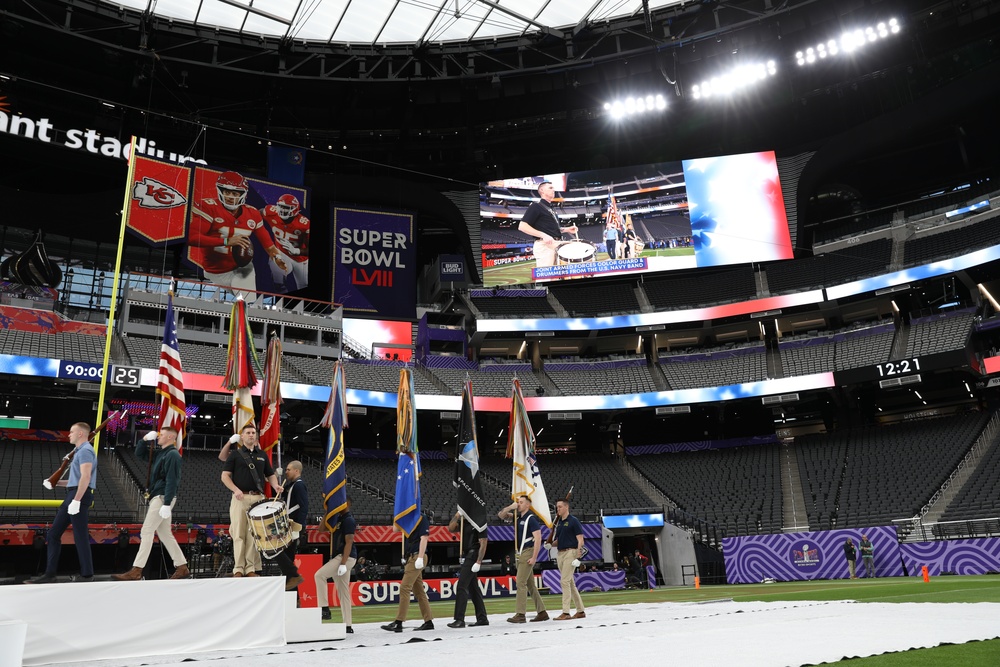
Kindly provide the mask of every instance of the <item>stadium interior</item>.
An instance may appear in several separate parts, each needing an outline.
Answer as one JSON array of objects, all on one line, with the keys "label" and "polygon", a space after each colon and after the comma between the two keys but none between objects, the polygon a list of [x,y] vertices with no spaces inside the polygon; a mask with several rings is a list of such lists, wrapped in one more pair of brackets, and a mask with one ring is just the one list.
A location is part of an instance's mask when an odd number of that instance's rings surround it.
[{"label": "stadium interior", "polygon": [[[558,31],[537,17],[498,37],[339,40],[298,37],[295,21],[277,21],[279,32],[191,23],[125,2],[35,0],[11,3],[0,28],[0,195],[7,213],[0,222],[4,266],[42,247],[63,277],[57,286],[31,287],[5,276],[0,302],[1,499],[52,499],[39,482],[57,468],[69,445],[63,441],[19,440],[18,428],[58,433],[109,410],[130,409],[130,419],[110,427],[99,452],[101,475],[90,522],[119,527],[135,541],[146,474],[131,445],[156,423],[154,387],[108,385],[105,406],[97,406],[100,379],[61,370],[110,365],[156,372],[170,281],[177,280],[175,307],[184,372],[208,378],[186,393],[189,421],[177,518],[180,533],[228,523],[229,492],[219,482],[218,450],[232,431],[230,395],[209,385],[225,373],[232,296],[186,262],[181,248],[126,235],[115,274],[127,163],[118,155],[69,146],[65,127],[92,128],[105,137],[142,136],[193,158],[265,179],[269,145],[301,149],[313,223],[308,287],[289,294],[263,294],[247,310],[259,355],[273,333],[283,342],[282,380],[303,387],[328,388],[334,362],[342,359],[348,389],[373,398],[350,402],[346,470],[356,517],[365,525],[392,525],[397,411],[379,406],[375,396],[397,391],[400,367],[413,370],[417,395],[455,406],[468,376],[477,397],[507,399],[517,378],[529,403],[540,468],[551,500],[574,488],[574,513],[591,523],[607,515],[659,512],[692,534],[704,583],[721,582],[724,537],[895,525],[901,541],[1000,536],[1000,125],[1000,10],[993,2],[649,2],[630,15],[585,16]],[[604,172],[609,181],[577,184],[560,192],[559,217],[578,223],[580,238],[599,248],[612,192],[650,251],[693,247],[682,159],[774,151],[794,258],[561,281],[490,280],[489,259],[522,253],[532,240],[516,223],[537,195],[532,188],[495,185],[515,176]],[[412,307],[407,341],[357,340],[347,332],[349,314],[331,297],[336,263],[328,208],[341,203],[415,216],[415,280],[399,288]],[[441,525],[455,512],[452,474],[459,439],[457,407],[418,410],[425,507]],[[281,409],[283,461],[303,460],[314,520],[320,513],[327,429],[318,429],[325,402],[287,397]],[[485,494],[490,508],[509,503],[508,412],[482,409],[476,416]],[[849,57],[796,63],[796,52],[854,25],[873,25],[897,17],[901,32]],[[778,59],[777,74],[728,95],[701,96],[696,88],[727,67]],[[2,506],[0,533],[41,535],[53,508]],[[41,551],[30,541],[0,547],[0,579],[34,574]],[[615,117],[612,100],[649,91],[665,96],[666,110]],[[96,546],[98,570],[122,567],[120,545]],[[462,258],[464,280],[440,279],[442,256]],[[114,297],[117,315],[106,349],[105,324]],[[388,562],[388,546],[372,544],[367,553]],[[44,139],[40,118],[62,127]],[[35,372],[55,360],[58,373]]]}]

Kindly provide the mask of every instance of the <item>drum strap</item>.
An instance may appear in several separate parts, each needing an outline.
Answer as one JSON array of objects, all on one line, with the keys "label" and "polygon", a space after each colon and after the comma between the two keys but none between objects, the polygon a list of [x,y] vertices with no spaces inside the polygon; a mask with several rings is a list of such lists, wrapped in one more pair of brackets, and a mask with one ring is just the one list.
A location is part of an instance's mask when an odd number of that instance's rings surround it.
[{"label": "drum strap", "polygon": [[253,477],[256,484],[256,490],[262,495],[264,495],[262,481],[260,475],[261,474],[257,467],[247,453],[243,446],[239,446],[237,450],[242,456],[246,464],[253,473]]}]

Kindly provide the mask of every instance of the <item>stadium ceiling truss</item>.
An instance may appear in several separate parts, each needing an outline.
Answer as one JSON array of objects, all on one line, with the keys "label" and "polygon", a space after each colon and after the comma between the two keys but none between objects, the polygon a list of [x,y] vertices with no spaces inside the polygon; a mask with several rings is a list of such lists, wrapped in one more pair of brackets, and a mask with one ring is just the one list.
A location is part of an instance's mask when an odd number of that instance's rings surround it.
[{"label": "stadium ceiling truss", "polygon": [[[775,19],[820,4],[822,0],[745,0],[689,2],[676,0],[385,0],[192,0],[180,4],[179,0],[16,0],[13,10],[5,13],[6,20],[23,21],[120,49],[192,66],[210,66],[241,73],[324,81],[424,81],[487,78],[498,84],[504,77],[565,72],[661,52],[703,42],[718,42],[741,31],[780,30]],[[329,39],[302,38],[311,9],[335,4],[341,11]],[[397,12],[423,10],[411,41],[381,41]],[[348,42],[335,40],[346,17],[357,15],[362,5],[373,10],[364,16],[371,39]],[[569,3],[578,8],[575,25],[558,26],[545,23],[546,9],[557,3],[565,10]],[[227,28],[197,23],[198,15],[208,5],[232,10]],[[462,39],[434,40],[451,32],[435,28],[449,20],[470,23],[468,34]],[[164,7],[197,7],[189,21],[164,15]],[[534,6],[533,16],[511,8],[515,5]],[[285,16],[263,8],[295,8]],[[497,33],[483,38],[485,27]],[[364,34],[360,27],[351,34]]]}]

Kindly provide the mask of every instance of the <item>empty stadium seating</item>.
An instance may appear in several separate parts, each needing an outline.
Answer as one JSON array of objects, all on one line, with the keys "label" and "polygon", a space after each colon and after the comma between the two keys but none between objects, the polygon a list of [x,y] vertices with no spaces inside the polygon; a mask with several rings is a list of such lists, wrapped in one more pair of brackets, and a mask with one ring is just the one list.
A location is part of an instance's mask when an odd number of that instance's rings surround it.
[{"label": "empty stadium seating", "polygon": [[659,358],[660,366],[672,389],[686,389],[703,387],[720,386],[759,381],[766,379],[766,358],[763,345],[757,344],[753,346],[717,351],[705,354],[675,355]]},{"label": "empty stadium seating", "polygon": [[[564,395],[623,394],[651,392],[658,390],[649,368],[644,361],[640,364],[601,369],[593,368],[596,364],[571,364],[579,367],[571,370],[554,370],[546,369],[546,373]],[[565,369],[569,364],[560,364],[559,367]]]},{"label": "empty stadium seating", "polygon": [[715,303],[744,301],[756,298],[757,294],[754,272],[751,266],[715,272],[703,270],[686,276],[653,277],[647,276],[643,282],[642,286],[652,306],[659,310],[699,307]]},{"label": "empty stadium seating", "polygon": [[573,317],[621,313],[634,313],[640,310],[633,283],[607,283],[599,285],[553,285],[549,290]]},{"label": "empty stadium seating", "polygon": [[771,263],[766,268],[768,284],[771,294],[778,294],[835,285],[859,278],[883,273],[887,271],[890,262],[892,243],[891,239],[881,239],[854,245],[842,251],[796,260]]},{"label": "empty stadium seating", "polygon": [[778,345],[785,377],[862,367],[888,361],[895,332],[892,323],[863,329],[847,329],[836,332],[815,332],[785,339]]},{"label": "empty stadium seating", "polygon": [[905,266],[921,265],[935,260],[962,254],[984,247],[1000,244],[1000,214],[996,214],[975,224],[950,231],[941,232],[919,236],[908,240],[904,246],[904,257],[903,262]]},{"label": "empty stadium seating", "polygon": [[975,468],[964,485],[943,513],[941,521],[955,521],[977,519],[994,519],[1000,516],[1000,447],[997,442],[1000,437],[996,437]]},{"label": "empty stadium seating", "polygon": [[974,309],[963,309],[912,319],[906,349],[906,356],[910,358],[952,350],[963,349],[970,332],[974,315]]},{"label": "empty stadium seating", "polygon": [[486,316],[493,317],[526,318],[556,317],[556,312],[544,297],[473,297],[472,302],[479,311]]},{"label": "empty stadium seating", "polygon": [[103,362],[105,338],[101,336],[66,332],[50,333],[43,333],[24,331],[13,329],[0,329],[0,354],[49,358],[95,363]]}]

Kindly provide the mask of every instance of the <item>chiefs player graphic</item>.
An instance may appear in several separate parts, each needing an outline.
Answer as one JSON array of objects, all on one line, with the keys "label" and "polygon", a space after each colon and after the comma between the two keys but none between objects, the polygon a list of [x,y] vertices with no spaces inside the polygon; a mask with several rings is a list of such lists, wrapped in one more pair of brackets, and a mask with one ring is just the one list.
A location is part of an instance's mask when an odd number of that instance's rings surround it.
[{"label": "chiefs player graphic", "polygon": [[287,290],[293,289],[288,283],[288,275],[292,276],[295,282],[294,289],[301,289],[308,285],[309,238],[310,228],[310,220],[301,213],[299,200],[293,194],[283,194],[275,204],[266,206],[262,212],[264,221],[268,224],[278,249],[278,256],[288,268],[282,270],[276,262],[271,264],[272,277],[276,286],[282,286]]},{"label": "chiefs player graphic", "polygon": [[235,172],[228,171],[221,173],[216,182],[217,198],[204,198],[193,205],[188,240],[190,259],[203,269],[207,280],[213,283],[238,289],[256,290],[256,283],[253,262],[253,246],[250,236],[254,236],[273,262],[283,271],[287,269],[287,265],[274,245],[263,223],[261,214],[256,208],[245,203],[249,187],[243,176]]}]

